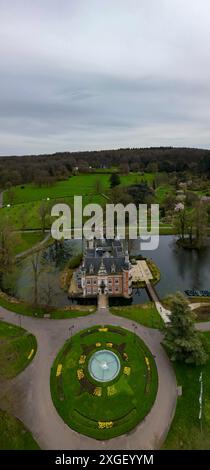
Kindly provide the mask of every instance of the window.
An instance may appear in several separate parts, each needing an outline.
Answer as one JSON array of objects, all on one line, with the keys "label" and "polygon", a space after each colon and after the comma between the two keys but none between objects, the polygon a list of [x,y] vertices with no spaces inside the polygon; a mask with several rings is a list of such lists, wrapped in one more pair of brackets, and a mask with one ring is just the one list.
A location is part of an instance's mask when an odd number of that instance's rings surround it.
[{"label": "window", "polygon": [[115,278],[115,284],[119,284],[119,279],[117,278]]},{"label": "window", "polygon": [[91,284],[91,280],[89,279],[87,279],[86,284],[89,285]]},{"label": "window", "polygon": [[94,273],[94,268],[93,264],[91,264],[89,269],[89,273],[92,274]]}]

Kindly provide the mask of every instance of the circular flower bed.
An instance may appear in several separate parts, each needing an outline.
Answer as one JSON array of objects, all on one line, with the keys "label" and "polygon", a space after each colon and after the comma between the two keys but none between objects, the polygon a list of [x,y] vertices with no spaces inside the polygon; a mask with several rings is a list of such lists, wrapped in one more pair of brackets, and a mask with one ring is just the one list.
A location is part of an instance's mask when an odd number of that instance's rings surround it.
[{"label": "circular flower bed", "polygon": [[[128,432],[140,422],[150,410],[154,402],[157,390],[157,373],[154,359],[145,344],[136,336],[132,333],[119,327],[109,326],[103,327],[97,326],[80,332],[67,341],[55,360],[51,372],[51,391],[54,404],[63,419],[70,427],[79,432],[97,439],[108,439]],[[95,363],[93,374],[91,368],[94,358],[101,360],[102,371]],[[113,374],[109,371],[110,364],[115,358],[114,367]]]}]

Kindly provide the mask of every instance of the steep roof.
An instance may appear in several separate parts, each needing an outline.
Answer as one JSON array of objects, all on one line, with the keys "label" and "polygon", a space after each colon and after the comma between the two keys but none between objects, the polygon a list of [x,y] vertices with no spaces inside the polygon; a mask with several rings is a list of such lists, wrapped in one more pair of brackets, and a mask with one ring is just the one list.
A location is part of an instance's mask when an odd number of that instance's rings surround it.
[{"label": "steep roof", "polygon": [[128,263],[125,262],[125,258],[124,256],[122,257],[85,257],[83,267],[84,271],[85,269],[86,274],[94,275],[99,274],[116,274],[121,273],[124,269],[128,269],[129,267]]},{"label": "steep roof", "polygon": [[120,273],[125,269],[129,269],[129,264],[125,255],[121,241],[117,239],[113,240],[107,240],[96,240],[93,248],[88,248],[85,255],[83,263],[83,271],[90,275],[111,274],[116,274]]}]

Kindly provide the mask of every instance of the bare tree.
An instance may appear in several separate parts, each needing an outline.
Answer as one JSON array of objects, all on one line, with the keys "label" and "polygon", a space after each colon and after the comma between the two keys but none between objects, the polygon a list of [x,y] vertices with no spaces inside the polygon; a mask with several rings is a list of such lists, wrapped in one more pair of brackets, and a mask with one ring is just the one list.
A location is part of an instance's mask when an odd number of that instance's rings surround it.
[{"label": "bare tree", "polygon": [[41,289],[41,298],[43,303],[47,306],[52,306],[56,298],[58,297],[59,293],[53,278],[48,274],[46,278],[44,279],[42,288]]},{"label": "bare tree", "polygon": [[23,232],[26,228],[27,224],[27,210],[23,207],[20,212],[20,225],[22,231],[23,229]]},{"label": "bare tree", "polygon": [[42,232],[44,233],[46,229],[46,225],[48,218],[49,220],[50,214],[50,204],[48,202],[44,201],[40,204],[38,211],[39,211],[39,215],[41,224]]},{"label": "bare tree", "polygon": [[43,270],[43,266],[41,262],[41,256],[40,252],[36,252],[38,253],[33,254],[31,261],[32,269],[33,273],[34,289],[34,304],[37,305],[38,303],[38,285],[40,276]]},{"label": "bare tree", "polygon": [[104,188],[103,189],[103,185],[99,177],[97,178],[96,178],[94,186],[94,188],[97,194],[98,194],[102,193]]},{"label": "bare tree", "polygon": [[19,242],[20,244],[20,237],[18,233],[14,231],[14,228],[7,217],[3,217],[0,221],[0,278],[5,273],[10,271],[15,261],[15,249]]}]

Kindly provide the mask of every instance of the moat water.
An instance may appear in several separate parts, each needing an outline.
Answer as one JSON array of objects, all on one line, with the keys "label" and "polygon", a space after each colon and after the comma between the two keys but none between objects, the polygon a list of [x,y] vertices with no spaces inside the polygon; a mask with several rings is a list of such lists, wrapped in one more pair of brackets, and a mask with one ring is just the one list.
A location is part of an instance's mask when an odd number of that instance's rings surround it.
[{"label": "moat water", "polygon": [[[140,251],[140,244],[138,240],[132,242],[130,249],[131,258],[135,255],[141,255],[152,259],[157,265],[161,272],[161,281],[156,285],[156,289],[160,297],[163,297],[178,290],[182,292],[188,289],[206,289],[210,290],[210,243],[207,248],[200,251],[183,249],[177,246],[175,242],[175,237],[171,236],[161,236],[159,246],[155,251]],[[81,242],[74,240],[64,243],[62,247],[52,245],[42,252],[42,271],[39,277],[39,293],[40,299],[44,304],[48,299],[52,305],[61,306],[65,306],[72,302],[67,293],[60,287],[60,276],[62,271],[70,258],[80,253],[82,248]],[[29,256],[21,262],[17,278],[16,293],[18,297],[31,302],[33,298],[33,279],[32,258]],[[145,289],[135,289],[132,302],[136,304],[148,301],[148,296]]]}]

